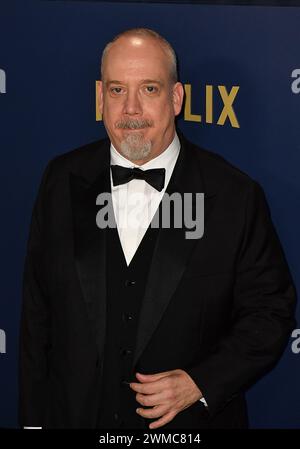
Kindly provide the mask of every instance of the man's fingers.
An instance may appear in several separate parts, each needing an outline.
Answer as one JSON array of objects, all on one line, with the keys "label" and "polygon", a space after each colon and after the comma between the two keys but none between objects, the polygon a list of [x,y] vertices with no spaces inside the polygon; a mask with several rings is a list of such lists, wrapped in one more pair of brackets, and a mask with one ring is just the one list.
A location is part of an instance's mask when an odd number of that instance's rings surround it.
[{"label": "man's fingers", "polygon": [[137,393],[136,396],[136,401],[140,404],[144,406],[157,406],[165,402],[166,402],[166,398],[164,397],[163,393],[143,395],[144,394]]},{"label": "man's fingers", "polygon": [[161,417],[167,413],[168,409],[165,405],[158,405],[149,409],[137,408],[136,411],[139,415],[145,418],[157,418]]},{"label": "man's fingers", "polygon": [[[172,377],[177,370],[168,371],[154,374],[143,374],[136,372],[136,376],[139,382],[131,382],[130,387],[135,391],[140,393],[147,394],[157,393],[165,389],[167,385],[164,379]],[[163,382],[162,384],[159,382]]]},{"label": "man's fingers", "polygon": [[[144,375],[152,381],[139,383],[130,383],[131,388],[136,392],[136,401],[143,406],[148,408],[138,407],[136,411],[139,415],[145,418],[160,418],[156,421],[152,422],[148,427],[151,429],[162,427],[172,420],[177,413],[191,405],[195,392],[195,387],[200,391],[194,382],[192,386],[191,378],[183,370],[174,370],[165,375],[166,373],[158,373],[162,376],[152,375]],[[142,377],[137,373],[137,378],[142,381]]]},{"label": "man's fingers", "polygon": [[165,372],[158,373],[152,374],[148,374],[136,373],[136,377],[142,382],[151,382],[156,380],[170,375],[172,371],[167,371]]},{"label": "man's fingers", "polygon": [[164,426],[166,424],[172,420],[176,415],[177,414],[173,412],[169,412],[163,416],[158,420],[151,423],[150,422],[149,428],[152,429],[153,429]]},{"label": "man's fingers", "polygon": [[132,388],[135,392],[143,394],[150,394],[159,393],[165,389],[166,387],[165,383],[163,379],[159,379],[159,380],[152,381],[148,383],[141,383],[131,382],[130,384],[130,388]]}]

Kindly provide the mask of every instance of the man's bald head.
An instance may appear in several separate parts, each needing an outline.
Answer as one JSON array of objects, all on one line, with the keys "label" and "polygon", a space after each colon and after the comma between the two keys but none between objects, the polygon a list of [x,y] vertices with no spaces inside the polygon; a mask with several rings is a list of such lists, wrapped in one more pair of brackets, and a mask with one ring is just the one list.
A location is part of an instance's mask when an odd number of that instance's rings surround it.
[{"label": "man's bald head", "polygon": [[175,84],[178,80],[177,69],[177,60],[175,52],[173,48],[168,41],[159,34],[153,30],[145,28],[133,28],[125,31],[119,34],[112,39],[105,47],[102,54],[101,63],[101,78],[103,81],[104,73],[104,69],[106,61],[109,51],[117,41],[123,38],[128,38],[137,37],[143,39],[150,39],[156,41],[161,48],[165,54],[168,61],[171,82]]}]

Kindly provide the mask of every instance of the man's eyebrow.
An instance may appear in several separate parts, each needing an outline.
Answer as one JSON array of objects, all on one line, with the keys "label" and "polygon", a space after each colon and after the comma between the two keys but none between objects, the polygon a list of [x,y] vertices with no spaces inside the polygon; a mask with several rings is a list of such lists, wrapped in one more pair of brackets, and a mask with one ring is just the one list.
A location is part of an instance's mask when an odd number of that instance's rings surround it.
[{"label": "man's eyebrow", "polygon": [[154,83],[156,84],[163,85],[163,82],[161,80],[145,79],[146,80],[142,80],[141,83],[154,84]]},{"label": "man's eyebrow", "polygon": [[109,81],[106,81],[106,86],[109,86],[111,84],[122,84],[122,82],[117,80],[113,80]]},{"label": "man's eyebrow", "polygon": [[[150,79],[143,79],[145,80],[141,80],[141,84],[146,84],[144,83],[151,84],[160,84],[158,85],[163,86],[164,83],[160,80]],[[123,84],[122,81],[116,80],[109,80],[111,81],[106,81],[106,86],[108,86],[112,84]]]}]

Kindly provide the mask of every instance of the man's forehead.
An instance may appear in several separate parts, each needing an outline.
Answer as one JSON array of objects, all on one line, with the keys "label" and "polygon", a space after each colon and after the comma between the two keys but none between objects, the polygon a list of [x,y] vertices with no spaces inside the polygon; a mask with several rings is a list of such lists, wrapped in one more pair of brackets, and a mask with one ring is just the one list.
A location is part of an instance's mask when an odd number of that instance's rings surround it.
[{"label": "man's forehead", "polygon": [[111,60],[106,63],[103,68],[103,77],[107,83],[115,81],[140,83],[145,82],[156,82],[164,85],[169,76],[169,67],[167,62],[158,60],[151,63],[152,60],[146,57],[145,59],[126,58],[122,58],[113,61]]}]

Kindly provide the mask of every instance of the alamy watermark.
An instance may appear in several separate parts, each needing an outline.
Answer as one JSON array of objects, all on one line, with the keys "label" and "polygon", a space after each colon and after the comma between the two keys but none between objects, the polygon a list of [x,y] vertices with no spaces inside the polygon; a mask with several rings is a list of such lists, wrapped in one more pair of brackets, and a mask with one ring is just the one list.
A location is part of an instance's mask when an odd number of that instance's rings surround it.
[{"label": "alamy watermark", "polygon": [[[171,194],[164,193],[159,208],[157,202],[150,203],[149,211],[146,207],[146,213],[149,213],[151,219],[150,227],[155,228],[185,228],[185,239],[200,239],[204,233],[204,193],[188,193],[180,194],[178,191]],[[144,226],[148,228],[149,222],[143,220],[145,212],[145,196],[139,192],[130,196],[128,203],[128,213],[125,220],[117,224],[119,228],[129,227],[133,230]],[[96,199],[96,204],[102,206],[96,216],[96,222],[98,227],[102,229],[107,227],[112,228],[116,226],[111,192],[105,192],[98,195]]]},{"label": "alamy watermark", "polygon": [[0,329],[0,353],[6,353],[6,335],[4,330]]},{"label": "alamy watermark", "polygon": [[299,354],[300,352],[300,329],[294,329],[291,335],[291,337],[295,339],[293,342],[291,346],[291,349],[294,354]]},{"label": "alamy watermark", "polygon": [[300,69],[294,69],[291,74],[291,78],[295,79],[294,80],[291,84],[291,89],[294,94],[299,94],[300,92]]},{"label": "alamy watermark", "polygon": [[2,69],[0,69],[0,94],[5,94],[6,92],[6,74],[4,70]]}]

